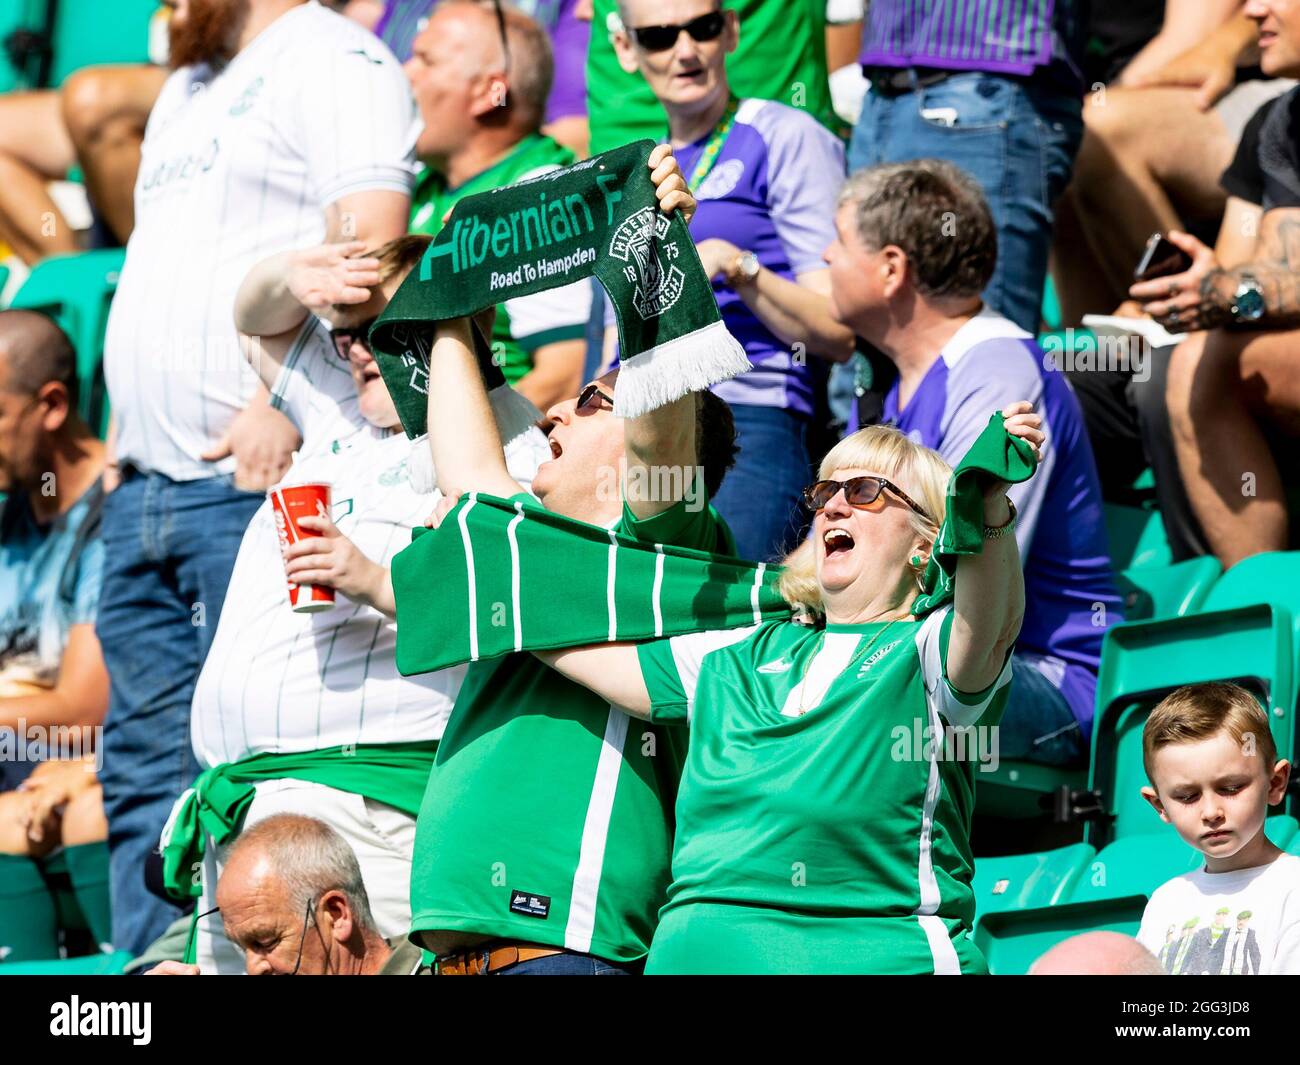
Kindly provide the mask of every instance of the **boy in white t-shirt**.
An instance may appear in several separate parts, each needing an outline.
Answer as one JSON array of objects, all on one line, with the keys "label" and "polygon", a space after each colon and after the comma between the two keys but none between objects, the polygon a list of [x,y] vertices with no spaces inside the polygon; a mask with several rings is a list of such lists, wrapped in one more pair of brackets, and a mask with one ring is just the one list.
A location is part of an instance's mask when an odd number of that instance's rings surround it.
[{"label": "boy in white t-shirt", "polygon": [[1266,713],[1246,689],[1229,683],[1205,683],[1181,687],[1159,703],[1144,726],[1144,766],[1150,783],[1141,793],[1166,822],[1173,824],[1182,839],[1206,857],[1204,867],[1168,881],[1151,895],[1137,937],[1159,960],[1165,972],[1174,975],[1240,975],[1300,973],[1300,858],[1284,853],[1268,839],[1263,828],[1268,808],[1283,801],[1291,769],[1289,761],[1279,760]]}]

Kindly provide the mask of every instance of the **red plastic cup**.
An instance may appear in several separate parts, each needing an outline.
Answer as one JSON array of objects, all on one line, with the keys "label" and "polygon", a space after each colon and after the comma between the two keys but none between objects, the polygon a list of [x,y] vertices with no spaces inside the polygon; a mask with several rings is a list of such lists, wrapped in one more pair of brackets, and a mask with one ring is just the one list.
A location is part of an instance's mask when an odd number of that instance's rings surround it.
[{"label": "red plastic cup", "polygon": [[[331,487],[328,483],[312,483],[274,486],[267,492],[272,504],[277,534],[282,555],[293,544],[302,539],[320,535],[310,530],[300,530],[297,523],[300,518],[308,516],[330,517]],[[312,613],[331,609],[335,602],[334,589],[314,584],[299,584],[289,580],[287,584],[291,608],[298,613]]]}]

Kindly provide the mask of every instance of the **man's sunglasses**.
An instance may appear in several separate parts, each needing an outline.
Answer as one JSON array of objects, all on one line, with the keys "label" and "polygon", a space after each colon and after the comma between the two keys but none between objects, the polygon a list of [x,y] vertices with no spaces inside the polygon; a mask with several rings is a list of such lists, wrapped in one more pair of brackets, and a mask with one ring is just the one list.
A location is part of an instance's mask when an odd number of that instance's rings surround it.
[{"label": "man's sunglasses", "polygon": [[844,490],[846,502],[856,509],[869,509],[878,499],[883,491],[887,489],[930,524],[935,524],[922,507],[891,481],[883,477],[871,476],[859,476],[843,481],[821,480],[805,488],[802,494],[806,505],[814,512],[821,512],[840,490]]},{"label": "man's sunglasses", "polygon": [[585,386],[578,395],[575,407],[575,412],[585,412],[601,410],[613,410],[613,398],[597,384],[592,383]]},{"label": "man's sunglasses", "polygon": [[328,330],[338,358],[348,360],[350,356],[350,349],[354,343],[359,343],[369,351],[369,346],[367,337],[370,330],[377,320],[377,315],[355,325]]},{"label": "man's sunglasses", "polygon": [[685,24],[647,26],[629,29],[628,32],[634,42],[648,52],[661,52],[672,48],[676,43],[682,31],[686,31],[696,42],[715,41],[721,34],[725,25],[725,14],[721,11],[714,11],[696,18]]}]

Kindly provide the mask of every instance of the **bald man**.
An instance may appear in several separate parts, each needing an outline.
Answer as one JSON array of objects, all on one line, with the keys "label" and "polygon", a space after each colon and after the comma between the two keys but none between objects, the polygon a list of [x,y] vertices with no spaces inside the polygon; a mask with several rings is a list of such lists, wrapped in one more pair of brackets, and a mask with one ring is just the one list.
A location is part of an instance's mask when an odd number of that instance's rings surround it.
[{"label": "bald man", "polygon": [[1124,975],[1131,976],[1164,975],[1164,971],[1155,957],[1132,937],[1109,931],[1098,931],[1077,935],[1058,944],[1040,957],[1030,968],[1029,975]]},{"label": "bald man", "polygon": [[6,496],[0,507],[0,881],[18,897],[0,909],[0,958],[57,957],[56,925],[37,861],[62,842],[75,876],[87,889],[85,908],[94,909],[94,933],[101,944],[110,939],[102,881],[106,875],[105,828],[96,774],[97,734],[107,708],[109,683],[93,623],[98,600],[103,552],[98,532],[104,448],[77,414],[76,356],[66,334],[48,318],[29,310],[0,310],[0,493]]},{"label": "bald man", "polygon": [[[321,820],[294,814],[275,814],[244,830],[230,846],[215,895],[226,936],[244,951],[246,972],[250,975],[428,975],[420,949],[404,939],[384,939],[376,929],[357,858],[341,835]],[[200,975],[199,966],[170,961],[153,968],[145,975]]]},{"label": "bald man", "polygon": [[[411,58],[404,64],[424,125],[415,146],[424,168],[412,197],[410,231],[436,236],[448,211],[463,197],[524,181],[576,162],[572,151],[541,131],[553,78],[553,59],[547,32],[538,22],[514,8],[503,8],[505,40],[493,9],[468,0],[443,0],[413,42]],[[493,352],[508,382],[543,411],[576,395],[583,382],[586,325],[592,306],[592,287],[585,281],[510,300],[498,307],[492,339]]]}]

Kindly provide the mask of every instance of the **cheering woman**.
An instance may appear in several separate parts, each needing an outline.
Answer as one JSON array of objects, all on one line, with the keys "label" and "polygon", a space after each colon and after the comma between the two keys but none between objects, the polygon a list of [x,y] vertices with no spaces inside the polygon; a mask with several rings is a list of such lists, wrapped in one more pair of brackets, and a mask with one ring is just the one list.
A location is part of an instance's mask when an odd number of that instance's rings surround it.
[{"label": "cheering woman", "polygon": [[[952,601],[919,617],[912,612],[945,509],[949,468],[938,455],[889,428],[871,427],[842,440],[821,463],[820,479],[803,493],[814,516],[812,537],[788,558],[781,585],[784,598],[817,618],[813,625],[782,621],[653,641],[540,653],[545,662],[634,715],[690,728],[689,749],[677,800],[672,879],[646,968],[650,973],[967,973],[987,971],[971,937],[974,908],[969,831],[977,760],[990,752],[1010,675],[1010,656],[1023,616],[1023,583],[1006,483],[983,477],[983,551],[958,560]],[[1003,411],[1005,429],[1038,449],[1045,439],[1028,402]]]}]

